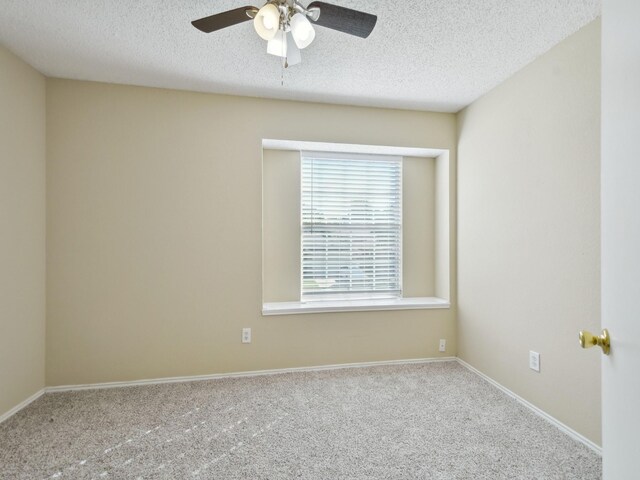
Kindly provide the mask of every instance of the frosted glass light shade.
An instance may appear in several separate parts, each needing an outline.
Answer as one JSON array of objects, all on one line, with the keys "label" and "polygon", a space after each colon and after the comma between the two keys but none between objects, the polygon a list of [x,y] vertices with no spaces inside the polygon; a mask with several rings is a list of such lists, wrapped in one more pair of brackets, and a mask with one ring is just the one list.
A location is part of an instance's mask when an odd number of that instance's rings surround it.
[{"label": "frosted glass light shade", "polygon": [[287,37],[285,32],[281,30],[278,30],[273,38],[268,41],[267,48],[267,53],[281,57],[287,57]]},{"label": "frosted glass light shade", "polygon": [[278,9],[274,4],[268,3],[259,10],[254,19],[254,27],[259,36],[265,40],[270,40],[274,38],[279,31],[280,23],[280,13]]},{"label": "frosted glass light shade", "polygon": [[300,13],[296,13],[291,19],[290,23],[292,36],[298,48],[303,49],[312,43],[315,37],[315,31],[310,21],[306,17],[306,16]]},{"label": "frosted glass light shade", "polygon": [[291,32],[287,32],[287,53],[286,58],[287,66],[295,65],[301,63],[301,56],[300,51],[295,42]]}]

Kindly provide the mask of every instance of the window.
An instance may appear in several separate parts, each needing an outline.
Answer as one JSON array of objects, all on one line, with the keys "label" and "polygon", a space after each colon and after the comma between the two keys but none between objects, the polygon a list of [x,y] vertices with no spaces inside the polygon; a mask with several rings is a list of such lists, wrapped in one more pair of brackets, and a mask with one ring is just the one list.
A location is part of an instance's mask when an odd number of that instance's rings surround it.
[{"label": "window", "polygon": [[263,139],[262,164],[262,314],[269,316],[339,312],[432,309],[449,309],[450,226],[449,151],[440,149]]},{"label": "window", "polygon": [[402,293],[402,161],[402,157],[303,152],[301,174],[301,253],[302,301],[400,297]]}]

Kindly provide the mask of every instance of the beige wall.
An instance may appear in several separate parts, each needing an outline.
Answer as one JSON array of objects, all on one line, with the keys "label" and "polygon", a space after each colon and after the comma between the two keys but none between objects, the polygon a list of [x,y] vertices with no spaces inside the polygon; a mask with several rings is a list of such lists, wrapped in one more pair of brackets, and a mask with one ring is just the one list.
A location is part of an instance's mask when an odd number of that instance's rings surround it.
[{"label": "beige wall", "polygon": [[456,193],[452,194],[451,189],[455,192],[456,176],[456,161],[450,158],[450,154],[445,152],[436,159],[435,166],[435,236],[434,240],[435,252],[435,296],[441,298],[450,300],[453,309],[456,308],[455,288],[456,256],[455,239],[450,235],[456,231],[456,218],[452,212],[456,212]]},{"label": "beige wall", "polygon": [[44,77],[0,46],[0,416],[44,387],[45,321],[45,82]]},{"label": "beige wall", "polygon": [[[300,234],[300,199],[301,189],[300,151],[264,149],[263,157],[263,302],[300,301]],[[426,297],[435,296],[435,229],[436,225],[435,158],[404,157],[402,163],[403,233],[403,251],[402,284],[404,297]]]},{"label": "beige wall", "polygon": [[402,244],[403,254],[402,277],[403,297],[431,297],[436,296],[435,282],[436,278],[436,250],[435,246],[436,234],[436,158],[404,157],[402,181],[403,209]]},{"label": "beige wall", "polygon": [[[450,149],[454,155],[456,144],[456,115],[288,102],[50,79],[47,84],[48,183],[47,300],[47,385],[72,384],[364,361],[456,355],[454,310],[429,310],[335,313],[261,317],[262,288],[261,191],[262,138]],[[240,343],[241,327],[253,328],[253,344]],[[438,353],[438,339],[447,338],[447,353]]]},{"label": "beige wall", "polygon": [[263,157],[263,292],[262,296],[263,302],[283,302],[300,300],[300,262],[301,258],[300,231],[300,204],[301,186],[300,151],[263,149]]},{"label": "beige wall", "polygon": [[[600,207],[599,203],[600,101],[600,23],[596,21],[579,31],[470,106],[459,115],[458,228],[459,356],[489,376],[595,442],[600,443],[600,353],[578,349],[577,334],[580,329],[599,330],[600,294]],[[528,350],[541,353],[541,373],[536,373],[528,368]]]}]

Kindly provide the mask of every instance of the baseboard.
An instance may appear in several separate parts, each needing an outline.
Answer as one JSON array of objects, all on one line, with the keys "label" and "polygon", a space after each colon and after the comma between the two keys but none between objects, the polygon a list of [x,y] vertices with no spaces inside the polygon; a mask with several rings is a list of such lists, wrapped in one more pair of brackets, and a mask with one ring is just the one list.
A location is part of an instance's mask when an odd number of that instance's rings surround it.
[{"label": "baseboard", "polygon": [[46,387],[46,392],[59,392],[83,390],[113,388],[132,386],[148,385],[210,380],[226,378],[233,378],[259,376],[298,372],[307,372],[353,368],[357,368],[390,365],[416,364],[427,363],[456,361],[456,357],[436,357],[434,358],[426,358],[380,361],[315,366],[249,371],[192,376],[170,377],[117,382],[95,383],[89,384],[69,385]]},{"label": "baseboard", "polygon": [[0,416],[0,424],[6,420],[39,398],[45,393],[46,389],[43,388],[20,403],[11,409]]},{"label": "baseboard", "polygon": [[489,383],[517,401],[527,408],[553,425],[568,435],[586,446],[598,454],[602,456],[602,448],[593,442],[542,410],[499,383],[461,359],[457,358],[458,363],[479,376]]}]

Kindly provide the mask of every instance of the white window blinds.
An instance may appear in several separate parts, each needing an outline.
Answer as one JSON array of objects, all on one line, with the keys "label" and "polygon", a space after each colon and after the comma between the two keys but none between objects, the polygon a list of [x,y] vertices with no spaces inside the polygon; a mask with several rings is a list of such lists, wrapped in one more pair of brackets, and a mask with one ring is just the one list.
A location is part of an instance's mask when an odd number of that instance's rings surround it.
[{"label": "white window blinds", "polygon": [[346,298],[393,297],[401,296],[401,285],[402,159],[398,157],[356,156],[324,153],[318,154],[302,152],[302,246],[302,300]]}]

